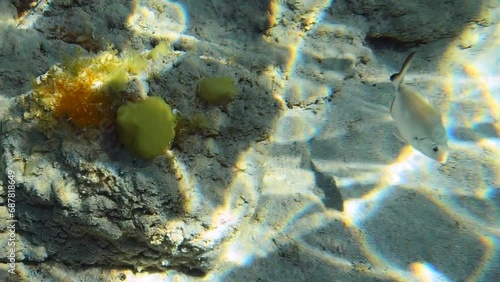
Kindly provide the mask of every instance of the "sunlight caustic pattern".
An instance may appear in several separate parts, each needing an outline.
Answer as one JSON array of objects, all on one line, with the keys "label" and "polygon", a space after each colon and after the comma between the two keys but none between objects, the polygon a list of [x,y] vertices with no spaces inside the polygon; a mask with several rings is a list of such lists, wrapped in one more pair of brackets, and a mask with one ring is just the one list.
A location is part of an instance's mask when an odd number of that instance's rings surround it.
[{"label": "sunlight caustic pattern", "polygon": [[[349,168],[363,172],[348,176],[336,176],[337,187],[351,195],[360,187],[370,187],[369,191],[364,191],[344,201],[344,212],[327,209],[323,205],[319,196],[304,187],[291,187],[294,180],[300,178],[306,185],[313,186],[313,172],[299,168],[299,158],[289,160],[286,164],[266,148],[251,148],[241,153],[236,167],[240,168],[227,190],[224,203],[214,209],[212,216],[214,228],[200,236],[200,240],[222,242],[220,260],[228,268],[215,270],[204,277],[205,282],[224,278],[235,268],[247,266],[256,259],[268,256],[279,248],[277,241],[284,245],[296,245],[303,252],[315,257],[338,270],[363,272],[372,277],[402,281],[451,281],[446,272],[429,262],[415,259],[403,267],[385,255],[373,241],[366,224],[378,217],[388,198],[399,190],[406,190],[420,195],[459,225],[473,231],[473,236],[479,240],[484,250],[481,260],[465,281],[478,281],[487,269],[493,267],[493,260],[499,257],[500,222],[487,216],[477,217],[461,203],[454,200],[458,196],[473,198],[489,204],[500,186],[499,166],[500,152],[500,79],[497,67],[500,63],[500,25],[491,28],[488,36],[474,38],[474,45],[478,45],[481,50],[477,56],[465,58],[456,48],[456,43],[451,44],[439,66],[440,77],[444,77],[442,89],[428,89],[429,94],[443,90],[440,107],[444,109],[443,118],[449,131],[452,150],[450,164],[443,166],[430,161],[407,145],[392,163],[350,163]],[[289,79],[296,75],[296,68],[303,58],[303,48],[306,32],[289,27],[288,37],[280,38],[282,47],[289,51],[289,57],[283,68],[269,66],[267,70],[269,88],[283,109],[283,115],[276,123],[276,135],[271,138],[277,146],[308,142],[328,126],[327,113],[334,109],[326,107],[312,115],[307,111],[287,107],[287,94],[296,93],[300,102],[308,99],[308,93],[318,93],[322,96],[331,91],[330,86],[313,83],[308,83],[307,79]],[[303,237],[337,221],[342,223],[369,263],[357,264],[341,253],[327,253],[305,241]],[[307,22],[321,22],[323,9],[331,6],[331,1],[303,1],[305,5],[315,7],[307,17]],[[280,205],[280,200],[291,196],[296,204],[278,214],[269,212],[267,205]],[[282,15],[281,1],[270,1],[270,22],[273,27]],[[457,187],[456,179],[461,173],[476,180],[475,187]],[[334,175],[346,165],[341,162],[327,161],[328,173]],[[470,129],[476,138],[464,140],[455,133],[461,128]],[[466,173],[460,169],[459,162],[478,167],[481,172]],[[192,211],[203,199],[198,195],[185,195],[193,201],[186,208]],[[193,186],[189,173],[180,164],[180,172],[184,178],[182,185]],[[249,201],[255,210],[238,209],[237,201]],[[490,131],[486,132],[477,129],[480,124],[489,125]],[[286,179],[279,177],[281,170],[286,173],[292,170],[297,173],[287,175]],[[291,188],[278,191],[272,188],[279,185]],[[441,173],[439,182],[434,179],[437,172]],[[226,237],[236,230],[234,237]],[[142,14],[147,15],[146,9]]]},{"label": "sunlight caustic pattern", "polygon": [[[476,230],[475,235],[482,243],[485,250],[481,261],[467,280],[476,282],[498,254],[499,223],[486,221],[473,215],[450,196],[463,195],[487,201],[494,196],[495,187],[499,186],[500,180],[494,172],[498,171],[499,147],[499,103],[498,74],[492,66],[484,68],[486,61],[498,62],[498,54],[494,51],[499,45],[497,40],[489,43],[489,53],[473,58],[462,58],[462,73],[466,78],[446,67],[451,64],[443,59],[441,70],[448,79],[443,87],[445,95],[439,99],[449,101],[443,106],[448,109],[443,118],[450,131],[462,126],[473,128],[480,123],[491,124],[495,135],[484,135],[467,145],[455,138],[451,138],[451,144],[454,149],[465,150],[462,154],[469,158],[476,158],[477,163],[490,167],[491,173],[482,174],[479,178],[477,187],[456,187],[455,175],[445,176],[438,188],[433,179],[434,170],[449,172],[424,158],[408,146],[403,149],[398,157],[392,164],[385,166],[373,166],[368,173],[357,175],[353,178],[339,178],[337,184],[345,189],[349,189],[362,183],[374,185],[372,189],[360,197],[346,200],[344,213],[327,210],[313,212],[315,205],[321,202],[318,198],[312,200],[315,196],[302,192],[302,196],[311,199],[312,205],[306,205],[296,210],[292,209],[288,211],[288,216],[274,220],[268,219],[261,223],[260,228],[251,228],[240,232],[251,232],[250,237],[258,236],[262,243],[259,247],[247,248],[246,253],[241,244],[245,241],[244,237],[237,237],[242,240],[232,242],[226,257],[237,264],[244,265],[248,264],[253,256],[261,257],[275,250],[277,246],[267,243],[274,238],[292,244],[299,244],[304,251],[319,257],[324,261],[347,271],[356,267],[341,256],[324,253],[302,241],[301,236],[326,225],[333,220],[341,220],[361,244],[363,252],[374,267],[364,270],[371,275],[377,277],[402,281],[452,281],[447,275],[427,261],[414,261],[405,269],[393,263],[381,253],[369,239],[370,234],[365,234],[364,223],[376,216],[380,206],[384,204],[384,200],[397,189],[408,189],[422,195],[459,224],[464,224],[469,230]],[[277,125],[278,134],[285,134],[286,129],[296,126],[296,130],[292,130],[291,136],[277,136],[275,140],[279,144],[290,142],[305,142],[315,136],[327,122],[312,124],[307,121],[307,114],[293,113],[286,111]],[[301,60],[301,39],[294,38],[287,41],[297,43],[287,47],[292,54],[282,74],[275,70],[269,77],[288,77],[294,74],[295,64]],[[471,100],[471,105],[481,110],[464,119],[469,122],[459,124],[454,118],[460,114],[455,111],[452,104],[465,100]],[[281,80],[276,83],[281,87],[271,87],[275,90],[275,96],[285,110],[284,90],[290,91],[289,85]],[[282,180],[275,178],[267,180],[275,185],[285,184]],[[445,57],[457,62],[459,56],[455,54]],[[492,156],[484,158],[484,154],[477,153],[484,149]],[[266,163],[267,167],[279,164],[270,159]],[[280,13],[277,6],[270,10]],[[300,128],[306,128],[310,131],[301,132]],[[492,31],[498,34],[498,27]],[[469,83],[469,85],[459,85],[459,83]],[[268,196],[280,196],[272,193]]]},{"label": "sunlight caustic pattern", "polygon": [[187,14],[183,5],[169,1],[137,0],[133,1],[134,8],[131,14],[128,18],[127,27],[131,30],[135,32],[149,35],[149,37],[167,39],[171,41],[177,40],[186,29],[189,24]]}]

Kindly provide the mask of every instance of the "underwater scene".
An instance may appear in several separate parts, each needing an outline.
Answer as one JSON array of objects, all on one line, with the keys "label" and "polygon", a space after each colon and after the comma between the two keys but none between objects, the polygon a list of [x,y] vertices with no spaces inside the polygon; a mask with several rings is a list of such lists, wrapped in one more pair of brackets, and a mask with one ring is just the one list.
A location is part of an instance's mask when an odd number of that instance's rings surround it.
[{"label": "underwater scene", "polygon": [[0,281],[93,282],[309,281],[500,282],[500,0],[415,1],[359,0],[0,0]]}]

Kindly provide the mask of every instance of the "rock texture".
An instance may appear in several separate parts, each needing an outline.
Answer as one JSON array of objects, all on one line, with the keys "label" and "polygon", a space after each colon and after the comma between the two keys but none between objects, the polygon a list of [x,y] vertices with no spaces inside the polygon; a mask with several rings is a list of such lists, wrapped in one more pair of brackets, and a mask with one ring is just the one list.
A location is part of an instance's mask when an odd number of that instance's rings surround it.
[{"label": "rock texture", "polygon": [[[123,97],[137,96],[139,89],[136,79],[143,81],[147,94],[162,97],[185,118],[202,117],[208,124],[202,129],[178,133],[171,156],[159,156],[152,162],[138,160],[118,142],[114,123],[104,123],[97,129],[77,129],[68,121],[60,120],[51,127],[43,126],[32,112],[35,102],[32,93],[19,86],[32,74],[19,73],[23,77],[17,85],[9,82],[7,96],[16,96],[3,105],[1,142],[2,154],[1,170],[3,178],[11,170],[18,184],[16,189],[17,263],[60,262],[78,267],[89,266],[123,267],[137,271],[175,269],[197,276],[211,270],[218,255],[219,246],[237,230],[238,225],[251,216],[255,203],[248,200],[236,201],[231,206],[241,217],[237,222],[217,220],[219,207],[226,205],[229,184],[234,180],[239,153],[247,148],[253,142],[267,138],[271,123],[279,111],[278,104],[273,101],[265,84],[258,81],[259,76],[249,76],[248,71],[230,62],[220,62],[216,58],[229,55],[224,48],[207,54],[208,43],[200,43],[192,53],[184,52],[196,40],[186,35],[178,41],[174,51],[150,67],[148,74],[132,78]],[[14,66],[27,55],[51,58],[40,61],[48,67],[55,58],[76,48],[97,52],[104,48],[102,39],[105,33],[110,33],[111,42],[130,35],[124,27],[126,14],[143,7],[123,6],[119,15],[101,2],[91,5],[69,1],[56,1],[33,25],[41,33],[27,33],[13,26],[3,27],[2,39],[15,48],[34,42],[42,48],[23,47],[19,49],[3,48],[0,57],[10,55],[5,64]],[[237,81],[238,93],[235,101],[225,106],[214,106],[203,103],[195,95],[197,80],[210,75],[231,75]],[[146,36],[157,27],[145,26],[139,36],[130,38],[132,47],[140,50],[151,49],[151,42],[162,40],[169,42],[167,38],[154,39]],[[169,2],[164,6],[157,4],[153,5],[157,14],[167,11],[171,21],[182,23],[175,4]],[[0,239],[2,250],[7,247],[8,232],[1,232]],[[10,217],[5,207],[1,206],[2,219]],[[6,185],[1,189],[2,203],[6,198]],[[5,82],[14,75],[2,72]],[[7,227],[7,221],[2,221],[2,231]],[[5,260],[7,252],[2,251],[1,258]],[[117,48],[125,47],[116,43]]]},{"label": "rock texture", "polygon": [[465,26],[473,22],[483,25],[491,25],[491,18],[487,11],[494,6],[486,1],[463,0],[455,1],[435,1],[431,0],[413,1],[398,1],[384,0],[378,1],[368,0],[354,1],[335,1],[331,8],[332,14],[338,19],[350,21],[356,20],[360,24],[366,26],[368,38],[392,40],[404,43],[427,43],[446,38],[450,38],[459,34]]}]

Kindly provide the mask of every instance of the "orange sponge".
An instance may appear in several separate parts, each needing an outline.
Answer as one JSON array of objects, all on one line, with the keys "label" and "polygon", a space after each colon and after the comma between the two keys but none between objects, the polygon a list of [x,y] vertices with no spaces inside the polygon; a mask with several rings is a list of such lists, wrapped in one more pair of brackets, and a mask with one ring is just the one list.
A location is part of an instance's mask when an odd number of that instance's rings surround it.
[{"label": "orange sponge", "polygon": [[51,69],[43,79],[33,85],[35,95],[48,109],[52,111],[55,117],[61,119],[67,119],[80,128],[91,127],[97,128],[103,122],[114,121],[115,116],[112,107],[112,102],[115,94],[123,90],[128,82],[128,61],[120,58],[116,56],[116,51],[106,51],[98,55],[89,57],[83,57],[77,56],[77,58],[68,60],[62,64]]}]

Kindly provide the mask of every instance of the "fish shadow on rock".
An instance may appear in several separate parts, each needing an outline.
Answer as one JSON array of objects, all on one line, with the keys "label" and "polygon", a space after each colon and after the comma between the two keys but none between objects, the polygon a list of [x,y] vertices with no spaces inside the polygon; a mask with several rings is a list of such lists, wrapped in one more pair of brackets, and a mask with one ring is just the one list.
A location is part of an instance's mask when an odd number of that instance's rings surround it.
[{"label": "fish shadow on rock", "polygon": [[318,170],[312,161],[309,152],[303,154],[300,165],[302,168],[311,170],[314,174],[315,185],[324,192],[324,197],[322,201],[325,207],[334,209],[341,212],[343,211],[343,199],[339,189],[336,184],[334,177]]}]

